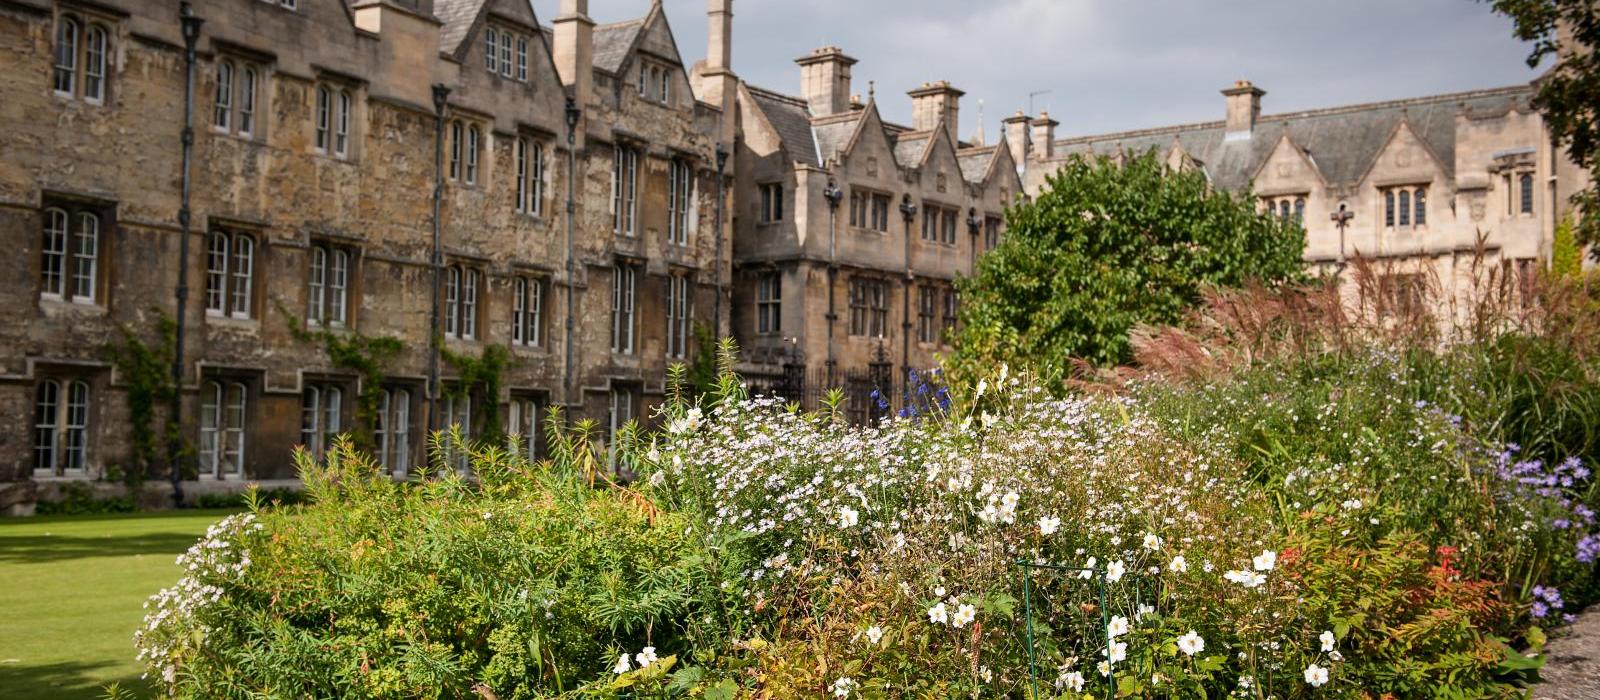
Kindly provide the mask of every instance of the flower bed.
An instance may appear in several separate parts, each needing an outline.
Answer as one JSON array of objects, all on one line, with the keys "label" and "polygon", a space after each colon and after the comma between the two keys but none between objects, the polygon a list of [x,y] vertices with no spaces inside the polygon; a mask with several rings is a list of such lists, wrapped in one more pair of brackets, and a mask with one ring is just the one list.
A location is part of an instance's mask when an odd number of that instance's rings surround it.
[{"label": "flower bed", "polygon": [[314,504],[232,520],[195,548],[186,580],[157,598],[140,645],[154,673],[181,697],[247,697],[254,693],[356,697],[1016,697],[1225,697],[1513,697],[1538,668],[1543,626],[1560,623],[1571,598],[1584,598],[1597,546],[1585,464],[1527,459],[1455,416],[1407,358],[1376,352],[1335,363],[1281,365],[1198,384],[1146,383],[1119,395],[1056,399],[1005,371],[880,427],[849,427],[832,412],[799,414],[770,399],[746,399],[731,381],[703,407],[671,402],[656,436],[624,436],[617,459],[641,477],[636,487],[607,484],[586,436],[552,431],[553,460],[533,466],[492,446],[471,451],[478,484],[454,477],[397,486],[342,449],[325,465],[303,465]]}]

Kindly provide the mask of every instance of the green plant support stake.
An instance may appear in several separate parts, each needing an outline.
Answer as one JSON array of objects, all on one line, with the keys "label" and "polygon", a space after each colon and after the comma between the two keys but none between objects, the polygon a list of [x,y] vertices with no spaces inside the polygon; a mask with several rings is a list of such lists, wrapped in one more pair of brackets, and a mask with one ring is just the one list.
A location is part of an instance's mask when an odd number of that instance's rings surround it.
[{"label": "green plant support stake", "polygon": [[1035,646],[1033,634],[1033,617],[1031,607],[1031,566],[1023,560],[1019,559],[1016,563],[1022,568],[1024,575],[1024,588],[1025,622],[1029,661],[1030,680],[1032,691],[1031,700],[1038,700],[1038,692],[1035,657]]},{"label": "green plant support stake", "polygon": [[[1025,625],[1029,664],[1029,677],[1033,700],[1039,700],[1038,690],[1035,641],[1033,627],[1033,615],[1031,603],[1031,569],[1036,568],[1045,568],[1060,571],[1096,574],[1098,581],[1098,597],[1102,620],[1102,630],[1105,636],[1104,652],[1109,664],[1112,639],[1110,635],[1108,600],[1108,584],[1106,569],[1099,569],[1033,564],[1019,558],[1014,564],[1023,570]],[[1114,674],[1107,677],[1106,698],[1112,700],[1115,696]]]}]

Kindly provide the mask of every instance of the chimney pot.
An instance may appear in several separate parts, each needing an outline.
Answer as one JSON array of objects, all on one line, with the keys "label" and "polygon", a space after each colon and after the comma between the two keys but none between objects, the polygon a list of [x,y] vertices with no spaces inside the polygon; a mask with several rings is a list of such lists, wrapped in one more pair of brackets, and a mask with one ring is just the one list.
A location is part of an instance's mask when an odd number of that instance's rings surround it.
[{"label": "chimney pot", "polygon": [[1045,160],[1053,158],[1054,154],[1054,145],[1056,128],[1060,123],[1050,118],[1047,111],[1042,111],[1039,117],[1031,122],[1033,129],[1031,146],[1038,159]]},{"label": "chimney pot", "polygon": [[1249,140],[1261,111],[1261,99],[1266,93],[1248,80],[1241,79],[1235,82],[1233,87],[1222,91],[1226,101],[1225,140]]},{"label": "chimney pot", "polygon": [[794,61],[801,67],[802,91],[813,117],[823,117],[844,112],[850,108],[851,67],[858,62],[835,46],[823,46]]},{"label": "chimney pot", "polygon": [[959,104],[964,92],[951,86],[947,80],[932,82],[924,82],[921,87],[908,93],[912,99],[913,113],[913,129],[919,131],[929,131],[938,127],[942,121],[944,128],[954,143],[959,143]]}]

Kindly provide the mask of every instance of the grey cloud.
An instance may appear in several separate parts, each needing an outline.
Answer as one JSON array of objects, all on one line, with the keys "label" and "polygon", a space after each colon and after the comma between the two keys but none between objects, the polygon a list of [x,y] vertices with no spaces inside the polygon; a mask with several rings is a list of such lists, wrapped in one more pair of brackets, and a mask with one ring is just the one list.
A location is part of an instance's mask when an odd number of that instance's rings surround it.
[{"label": "grey cloud", "polygon": [[[909,120],[907,91],[926,81],[947,79],[967,92],[961,133],[969,136],[977,127],[977,100],[983,100],[989,139],[995,139],[999,119],[1027,105],[1029,91],[1050,90],[1036,102],[1060,121],[1063,136],[1218,119],[1223,115],[1219,90],[1245,77],[1269,92],[1263,107],[1270,113],[1522,83],[1536,75],[1523,63],[1528,48],[1510,37],[1511,24],[1474,0],[1016,0],[735,0],[734,70],[754,84],[792,94],[798,91],[798,72],[793,59],[822,44],[837,44],[861,61],[854,70],[855,90],[865,95],[869,81],[876,82],[879,105],[891,121]],[[666,0],[665,6],[686,62],[704,56],[706,0]],[[591,14],[602,23],[644,14],[650,0],[591,0]],[[559,0],[532,0],[541,18],[548,22],[557,12]]]}]

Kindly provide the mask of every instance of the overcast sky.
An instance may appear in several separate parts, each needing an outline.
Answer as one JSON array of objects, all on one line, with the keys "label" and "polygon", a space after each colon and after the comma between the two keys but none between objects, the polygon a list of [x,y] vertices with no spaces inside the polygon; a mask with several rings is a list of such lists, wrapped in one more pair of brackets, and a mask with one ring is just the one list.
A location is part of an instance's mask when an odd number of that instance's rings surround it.
[{"label": "overcast sky", "polygon": [[[1223,99],[1218,91],[1245,77],[1268,92],[1262,110],[1269,113],[1507,85],[1529,81],[1535,74],[1524,63],[1528,48],[1511,37],[1511,23],[1473,0],[735,0],[734,70],[749,83],[790,94],[799,92],[799,70],[792,60],[818,46],[835,44],[857,59],[852,90],[865,96],[869,81],[876,81],[879,106],[890,121],[909,123],[909,90],[926,81],[947,79],[963,91],[961,135],[968,138],[976,129],[980,99],[991,144],[998,131],[998,120],[1028,106],[1030,91],[1052,91],[1034,98],[1037,111],[1047,109],[1060,123],[1060,137],[1223,118]],[[664,0],[686,66],[705,57],[706,0]],[[590,14],[601,24],[643,15],[651,0],[591,0]],[[557,15],[560,0],[532,0],[543,23]]]}]

